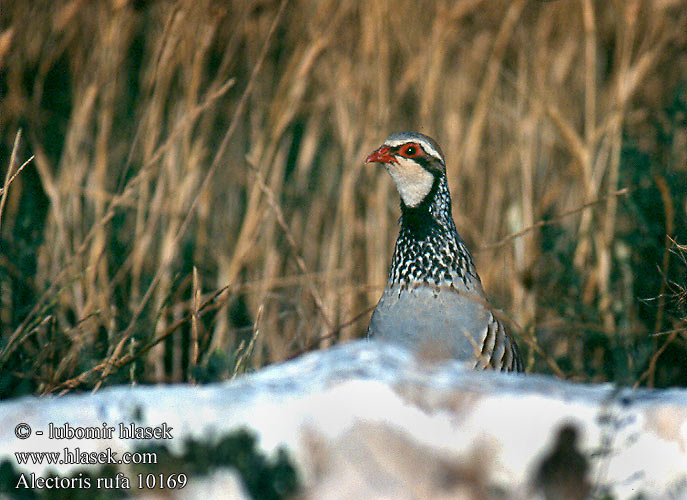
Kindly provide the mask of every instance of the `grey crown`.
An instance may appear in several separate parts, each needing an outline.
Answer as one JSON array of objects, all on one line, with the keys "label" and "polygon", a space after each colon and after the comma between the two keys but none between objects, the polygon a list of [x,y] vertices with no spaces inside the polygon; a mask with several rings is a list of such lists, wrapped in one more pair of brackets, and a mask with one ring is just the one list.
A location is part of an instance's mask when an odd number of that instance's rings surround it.
[{"label": "grey crown", "polygon": [[380,163],[390,172],[401,195],[400,232],[396,243],[386,287],[374,311],[368,329],[368,337],[403,345],[413,351],[473,362],[475,368],[490,368],[509,371],[522,371],[522,362],[514,339],[497,318],[486,299],[472,257],[457,231],[451,213],[451,203],[443,155],[437,143],[427,135],[411,132],[394,133],[367,158],[367,163]]}]

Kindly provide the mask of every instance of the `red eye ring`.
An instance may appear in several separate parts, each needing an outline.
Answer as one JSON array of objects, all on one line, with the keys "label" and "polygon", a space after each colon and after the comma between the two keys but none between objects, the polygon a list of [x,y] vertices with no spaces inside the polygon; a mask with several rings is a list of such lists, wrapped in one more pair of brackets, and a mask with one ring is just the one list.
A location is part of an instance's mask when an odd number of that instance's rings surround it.
[{"label": "red eye ring", "polygon": [[405,145],[401,148],[400,153],[404,156],[409,158],[419,156],[421,152],[421,148],[416,143],[411,143]]}]

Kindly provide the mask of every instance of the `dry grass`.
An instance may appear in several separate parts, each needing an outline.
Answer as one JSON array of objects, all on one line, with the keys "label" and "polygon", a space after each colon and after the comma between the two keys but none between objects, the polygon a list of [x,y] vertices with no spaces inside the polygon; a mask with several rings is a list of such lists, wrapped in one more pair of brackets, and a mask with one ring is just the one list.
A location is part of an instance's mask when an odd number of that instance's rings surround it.
[{"label": "dry grass", "polygon": [[[0,207],[0,367],[38,392],[100,387],[102,381],[194,381],[210,375],[217,351],[229,361],[223,376],[288,358],[304,350],[361,336],[384,284],[396,233],[398,198],[385,173],[363,165],[363,158],[393,130],[415,129],[436,137],[447,156],[456,222],[474,254],[487,291],[521,327],[530,369],[549,369],[577,379],[604,379],[586,370],[585,331],[602,332],[608,339],[641,339],[667,326],[661,305],[653,332],[640,318],[634,276],[623,271],[627,247],[617,232],[640,222],[622,213],[622,184],[622,147],[628,138],[649,154],[667,150],[651,124],[665,120],[663,110],[687,77],[687,0],[539,1],[464,0],[457,2],[288,0],[223,2],[207,0],[155,2],[116,0],[98,2],[5,0],[0,15],[0,115],[3,189]],[[678,140],[661,168],[682,175],[687,167]],[[543,230],[553,225],[562,236],[554,243],[570,247],[567,253],[547,247]],[[628,353],[628,365],[636,376],[646,367],[647,357]],[[666,232],[671,237],[677,228],[665,208]],[[8,181],[29,156],[35,156],[9,186]],[[652,274],[663,261],[645,264]]]}]

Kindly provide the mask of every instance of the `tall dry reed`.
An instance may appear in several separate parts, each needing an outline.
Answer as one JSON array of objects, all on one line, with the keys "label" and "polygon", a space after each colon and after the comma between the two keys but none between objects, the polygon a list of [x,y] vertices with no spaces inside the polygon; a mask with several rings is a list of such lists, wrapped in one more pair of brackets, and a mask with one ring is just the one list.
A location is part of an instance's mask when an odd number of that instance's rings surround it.
[{"label": "tall dry reed", "polygon": [[[99,387],[104,381],[192,381],[225,376],[363,335],[371,309],[383,288],[396,233],[398,197],[384,172],[362,164],[364,157],[392,131],[413,128],[438,139],[446,154],[457,226],[473,251],[487,292],[517,324],[530,367],[580,379],[595,379],[585,367],[597,350],[588,351],[584,332],[597,332],[609,339],[635,339],[665,328],[665,317],[651,331],[641,319],[634,275],[623,266],[639,256],[617,235],[620,229],[643,222],[622,211],[623,199],[637,187],[623,181],[622,150],[627,139],[650,153],[665,150],[651,124],[664,118],[663,109],[687,78],[687,0],[576,1],[466,0],[458,2],[289,0],[243,1],[183,0],[160,2],[113,0],[100,2],[4,0],[0,16],[0,119],[3,187],[0,214],[0,369],[39,392]],[[663,167],[672,173],[686,170],[678,148]],[[627,351],[637,379],[649,359]],[[676,232],[666,203],[660,209],[669,236]],[[12,178],[28,157],[34,159]]]}]

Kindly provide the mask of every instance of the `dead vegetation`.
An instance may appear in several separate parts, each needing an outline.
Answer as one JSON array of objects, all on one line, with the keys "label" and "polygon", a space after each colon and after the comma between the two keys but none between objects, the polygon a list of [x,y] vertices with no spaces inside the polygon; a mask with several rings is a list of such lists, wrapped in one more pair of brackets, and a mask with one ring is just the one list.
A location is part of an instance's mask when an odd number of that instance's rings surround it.
[{"label": "dead vegetation", "polygon": [[370,311],[383,287],[396,234],[397,197],[386,174],[362,164],[366,154],[392,131],[414,129],[437,137],[447,158],[456,222],[473,253],[488,293],[519,326],[529,370],[549,371],[577,380],[612,380],[653,385],[687,384],[683,368],[686,340],[679,314],[671,314],[668,285],[685,282],[680,260],[670,253],[670,238],[686,243],[687,129],[687,2],[683,0],[594,0],[414,2],[301,0],[224,2],[208,0],[151,2],[133,0],[32,2],[5,0],[0,17],[0,178],[5,180],[0,205],[0,395],[97,388],[104,382],[206,381],[225,377],[364,334]]}]

